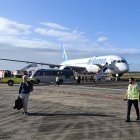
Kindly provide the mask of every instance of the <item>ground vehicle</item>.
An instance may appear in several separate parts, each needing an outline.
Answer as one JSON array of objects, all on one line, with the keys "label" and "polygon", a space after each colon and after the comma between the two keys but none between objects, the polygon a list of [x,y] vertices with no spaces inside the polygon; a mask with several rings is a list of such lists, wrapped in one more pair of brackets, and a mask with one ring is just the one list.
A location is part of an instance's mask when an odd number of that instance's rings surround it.
[{"label": "ground vehicle", "polygon": [[28,71],[22,70],[16,70],[12,71],[12,74],[15,75],[25,75],[23,74],[28,75]]},{"label": "ground vehicle", "polygon": [[9,70],[0,70],[0,78],[7,77],[11,77],[12,76],[12,72]]},{"label": "ground vehicle", "polygon": [[[20,84],[18,83],[22,82],[22,75],[14,75],[16,76],[4,77],[0,78],[0,82],[2,83],[6,83],[10,86],[12,86],[14,84]],[[39,83],[35,80],[37,79],[32,78],[28,78],[29,81],[32,81],[33,84],[37,83],[35,84]]]},{"label": "ground vehicle", "polygon": [[43,83],[49,83],[53,82],[54,84],[56,76],[59,76],[60,80],[61,83],[65,82],[69,82],[74,80],[74,74],[72,70],[67,69],[67,70],[51,69],[39,69],[35,71],[30,77],[31,78],[35,78],[40,84],[40,82]]}]

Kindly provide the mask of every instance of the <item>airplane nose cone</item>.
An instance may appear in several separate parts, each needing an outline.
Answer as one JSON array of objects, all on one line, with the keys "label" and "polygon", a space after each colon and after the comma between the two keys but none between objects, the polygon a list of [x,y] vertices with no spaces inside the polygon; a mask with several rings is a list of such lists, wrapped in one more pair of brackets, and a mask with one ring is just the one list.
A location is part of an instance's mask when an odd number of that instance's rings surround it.
[{"label": "airplane nose cone", "polygon": [[129,70],[129,65],[128,64],[124,64],[122,68],[123,73],[124,72],[128,72]]}]

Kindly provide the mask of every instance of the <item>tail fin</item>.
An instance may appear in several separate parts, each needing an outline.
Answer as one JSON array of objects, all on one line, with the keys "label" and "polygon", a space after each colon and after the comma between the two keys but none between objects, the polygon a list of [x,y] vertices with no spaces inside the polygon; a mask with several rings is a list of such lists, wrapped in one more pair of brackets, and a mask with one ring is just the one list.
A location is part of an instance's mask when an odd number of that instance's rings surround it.
[{"label": "tail fin", "polygon": [[69,60],[67,58],[67,57],[65,49],[63,45],[61,46],[62,50],[62,57],[64,60],[65,61]]}]

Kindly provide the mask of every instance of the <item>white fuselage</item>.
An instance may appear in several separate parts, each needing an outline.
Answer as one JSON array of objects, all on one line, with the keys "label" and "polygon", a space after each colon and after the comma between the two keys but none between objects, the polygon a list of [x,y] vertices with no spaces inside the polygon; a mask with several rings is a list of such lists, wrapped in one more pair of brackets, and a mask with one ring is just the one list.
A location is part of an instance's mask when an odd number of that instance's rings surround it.
[{"label": "white fuselage", "polygon": [[71,67],[78,67],[85,68],[87,72],[91,73],[95,73],[99,71],[101,67],[105,65],[107,62],[108,64],[108,68],[105,72],[105,73],[120,74],[125,73],[129,71],[129,66],[126,60],[122,57],[115,55],[108,55],[106,56],[97,56],[99,57],[95,56],[95,57],[79,59],[69,60],[62,62],[61,65],[60,69],[63,69],[70,66]]}]

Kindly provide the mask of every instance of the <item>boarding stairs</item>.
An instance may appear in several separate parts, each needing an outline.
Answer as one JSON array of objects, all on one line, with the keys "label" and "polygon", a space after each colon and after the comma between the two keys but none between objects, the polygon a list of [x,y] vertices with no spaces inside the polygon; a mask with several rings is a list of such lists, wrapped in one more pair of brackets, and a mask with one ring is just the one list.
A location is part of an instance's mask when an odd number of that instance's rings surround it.
[{"label": "boarding stairs", "polygon": [[109,66],[107,62],[101,69],[101,70],[98,71],[95,75],[95,81],[96,81],[100,80],[102,76],[103,76],[105,72],[108,68],[108,67]]}]

